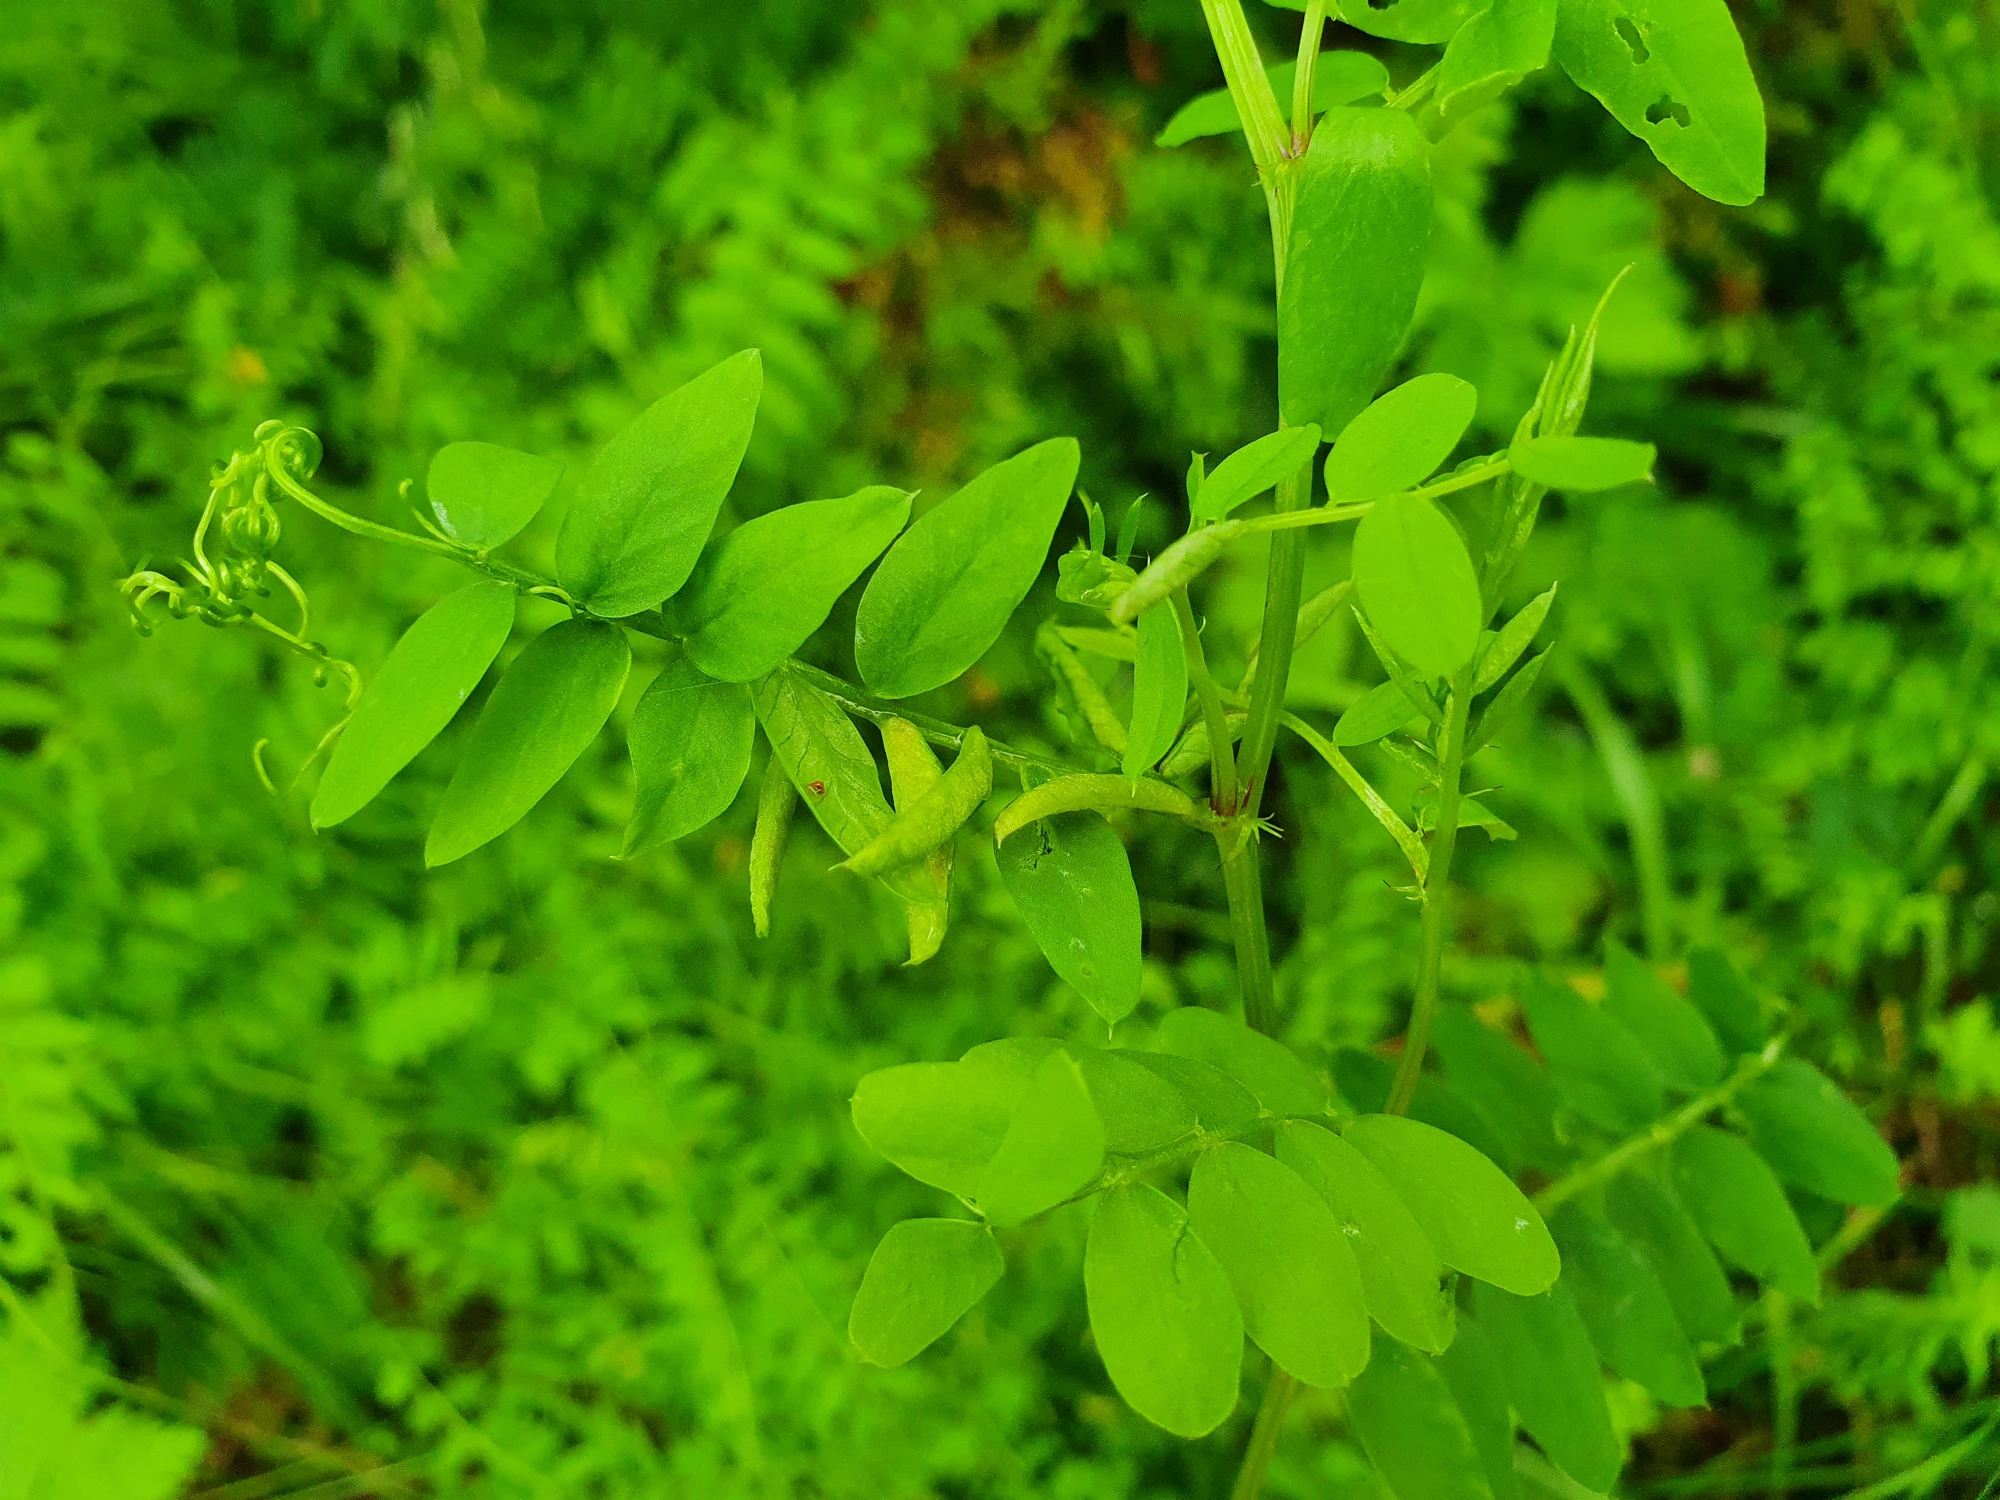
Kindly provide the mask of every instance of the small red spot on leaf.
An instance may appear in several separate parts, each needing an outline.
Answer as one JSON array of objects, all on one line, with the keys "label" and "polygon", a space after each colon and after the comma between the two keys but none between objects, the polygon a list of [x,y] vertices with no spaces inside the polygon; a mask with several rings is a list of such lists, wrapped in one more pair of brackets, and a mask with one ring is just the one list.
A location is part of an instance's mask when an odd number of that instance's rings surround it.
[{"label": "small red spot on leaf", "polygon": [[823,796],[826,790],[824,782],[819,780],[813,780],[808,783],[809,790],[816,796]]}]

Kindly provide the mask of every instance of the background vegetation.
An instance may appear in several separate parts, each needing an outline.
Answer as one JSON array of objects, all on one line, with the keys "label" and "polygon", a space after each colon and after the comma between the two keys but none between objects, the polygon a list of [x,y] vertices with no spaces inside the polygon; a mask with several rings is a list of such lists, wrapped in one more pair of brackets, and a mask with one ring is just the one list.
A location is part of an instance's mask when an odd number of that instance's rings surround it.
[{"label": "background vegetation", "polygon": [[[860,1367],[844,1339],[847,1302],[880,1231],[930,1200],[853,1136],[844,1101],[863,1071],[1004,1035],[1094,1028],[1015,922],[988,855],[966,862],[953,938],[925,971],[901,971],[902,918],[803,852],[791,862],[772,938],[753,943],[745,905],[749,797],[713,831],[628,864],[613,862],[630,773],[600,745],[520,828],[474,858],[424,875],[420,831],[453,756],[428,754],[369,811],[325,837],[258,784],[249,746],[296,766],[337,712],[336,693],[255,641],[179,626],[136,642],[110,580],[180,546],[212,465],[274,414],[324,435],[328,489],[383,519],[439,444],[475,435],[577,462],[652,398],[739,347],[762,347],[767,385],[736,516],[873,481],[942,488],[1035,438],[1075,432],[1095,497],[1176,496],[1189,450],[1225,451],[1270,425],[1267,231],[1241,143],[1149,144],[1174,107],[1221,80],[1191,0],[772,0],[724,6],[288,0],[0,6],[0,1287],[0,1495],[1155,1496],[1221,1493],[1241,1443],[1179,1444],[1117,1403],[1083,1334],[1079,1222],[1060,1216],[1010,1246],[1018,1272],[931,1355],[890,1374]],[[1710,1366],[1711,1409],[1672,1414],[1621,1388],[1633,1494],[1977,1491],[2000,1461],[1990,1363],[2000,1324],[2000,1017],[1995,1014],[2000,706],[2000,10],[1985,0],[1745,0],[1737,6],[1771,116],[1770,196],[1741,212],[1696,199],[1574,91],[1528,86],[1445,141],[1430,275],[1407,363],[1473,379],[1495,436],[1612,272],[1636,262],[1606,325],[1592,425],[1661,443],[1659,492],[1548,512],[1520,593],[1561,575],[1562,652],[1502,769],[1532,840],[1470,849],[1452,994],[1502,1018],[1527,959],[1591,978],[1612,938],[1666,964],[1715,943],[1799,1017],[1801,1048],[1844,1081],[1905,1159],[1906,1198],[1880,1223],[1807,1218],[1834,1284],[1818,1310],[1767,1299],[1745,1343]],[[1331,1069],[1393,1029],[1412,965],[1391,848],[1321,765],[1283,760],[1269,858],[1287,1040]],[[320,600],[320,637],[367,669],[451,577],[290,517],[286,544]],[[1163,832],[1142,832],[1150,1005],[1232,1001],[1214,874]],[[1302,1401],[1277,1457],[1271,1495],[1372,1494],[1331,1398]],[[1025,738],[1062,736],[1025,636],[1002,643],[953,706]],[[1297,671],[1302,701],[1340,708],[1370,685],[1352,641],[1328,630]],[[1298,22],[1260,10],[1275,61]]]}]

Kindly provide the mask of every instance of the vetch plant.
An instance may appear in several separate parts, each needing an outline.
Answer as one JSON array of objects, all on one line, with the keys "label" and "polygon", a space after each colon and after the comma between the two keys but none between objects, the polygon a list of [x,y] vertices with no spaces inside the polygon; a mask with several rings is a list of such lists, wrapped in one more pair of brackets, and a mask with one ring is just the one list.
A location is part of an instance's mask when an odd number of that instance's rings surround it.
[{"label": "vetch plant", "polygon": [[[604,728],[627,684],[631,632],[673,644],[632,715],[629,857],[700,830],[730,806],[768,743],[749,860],[752,925],[766,932],[798,804],[907,917],[911,964],[933,957],[947,937],[955,848],[1002,783],[1018,786],[990,825],[1002,880],[1049,963],[1112,1028],[1102,1048],[1015,1037],[867,1074],[851,1100],[855,1130],[879,1154],[956,1203],[950,1216],[899,1223],[879,1243],[852,1307],[851,1342],[874,1365],[904,1364],[944,1334],[1005,1275],[1004,1234],[1078,1202],[1092,1205],[1082,1272],[1092,1335],[1112,1386],[1145,1419],[1194,1440],[1236,1412],[1247,1337],[1263,1389],[1235,1493],[1257,1494],[1298,1383],[1344,1392],[1349,1427],[1393,1494],[1499,1500],[1546,1464],[1596,1492],[1615,1482],[1623,1457],[1603,1391],[1606,1366],[1673,1406],[1704,1401],[1701,1349],[1733,1341],[1743,1317],[1724,1265],[1799,1299],[1817,1299],[1819,1270],[1785,1189],[1874,1206],[1897,1195],[1896,1159],[1837,1089],[1800,1059],[1720,955],[1694,955],[1688,996],[1614,950],[1601,1003],[1540,979],[1520,999],[1532,1051],[1439,993],[1460,830],[1515,837],[1471,763],[1516,724],[1545,665],[1554,588],[1504,617],[1500,605],[1550,489],[1580,497],[1650,480],[1651,446],[1582,432],[1603,305],[1570,337],[1504,449],[1451,462],[1473,420],[1474,389],[1447,372],[1381,390],[1413,317],[1431,226],[1431,145],[1466,115],[1553,59],[1693,188],[1728,204],[1754,200],[1763,182],[1762,106],[1722,0],[1359,0],[1339,18],[1370,35],[1444,50],[1400,90],[1372,56],[1321,49],[1330,7],[1306,3],[1297,60],[1267,71],[1237,0],[1202,0],[1228,87],[1180,112],[1161,144],[1242,131],[1266,196],[1277,268],[1278,426],[1215,464],[1190,463],[1187,532],[1142,565],[1133,559],[1136,504],[1115,541],[1087,498],[1085,538],[1059,561],[1058,612],[1033,637],[1079,744],[1055,756],[902,707],[968,672],[1008,628],[1041,573],[1076,486],[1079,445],[1054,437],[992,466],[913,520],[913,496],[884,484],[779,510],[712,537],[752,433],[763,378],[756,351],[738,353],[657,402],[608,444],[581,480],[548,578],[498,556],[555,491],[556,464],[484,443],[453,443],[430,466],[418,533],[353,517],[310,488],[321,447],[304,429],[270,422],[215,477],[183,580],[147,569],[124,581],[131,604],[269,634],[351,685],[310,810],[318,829],[356,814],[447,726],[501,653],[523,594],[570,611],[527,644],[489,694],[427,834],[427,863],[456,861],[519,822]],[[1407,859],[1416,917],[1412,1007],[1397,1063],[1344,1057],[1329,1079],[1279,1041],[1258,856],[1269,767],[1281,732],[1323,758]],[[413,624],[368,684],[311,638],[307,592],[273,559],[285,500],[349,532],[454,560],[479,576]],[[1243,1015],[1183,1007],[1142,1034],[1139,887],[1113,817],[1158,817],[1213,841],[1230,915]],[[1191,589],[1240,540],[1271,535],[1261,635],[1233,684],[1213,671]],[[1294,649],[1344,610],[1354,615],[1386,679],[1326,727],[1286,708]],[[1303,530],[1353,524],[1351,578],[1303,598]],[[852,642],[858,685],[799,659],[864,574]],[[1365,749],[1414,772],[1420,791],[1398,808],[1352,758]],[[296,627],[260,611],[275,588],[291,599]]]}]

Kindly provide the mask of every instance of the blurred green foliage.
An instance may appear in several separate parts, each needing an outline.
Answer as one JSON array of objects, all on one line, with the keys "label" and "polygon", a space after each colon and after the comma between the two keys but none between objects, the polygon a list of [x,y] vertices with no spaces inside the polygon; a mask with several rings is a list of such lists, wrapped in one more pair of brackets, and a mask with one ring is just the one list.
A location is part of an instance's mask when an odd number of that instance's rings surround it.
[{"label": "blurred green foliage", "polygon": [[[699,839],[616,864],[629,773],[600,745],[516,832],[456,867],[421,873],[421,829],[453,757],[433,751],[354,823],[322,838],[258,784],[249,747],[296,766],[338,711],[335,691],[257,642],[178,626],[136,643],[109,583],[184,537],[209,469],[268,415],[313,425],[342,503],[385,519],[442,442],[490,440],[579,461],[650,399],[738,347],[762,347],[768,384],[735,515],[874,482],[944,487],[1035,438],[1075,432],[1098,500],[1178,496],[1186,458],[1263,432],[1273,401],[1269,242],[1241,141],[1145,145],[1218,72],[1192,0],[780,0],[720,7],[112,0],[9,10],[0,46],[0,1261],[11,1290],[1,1347],[0,1410],[0,1494],[171,1496],[266,1473],[276,1494],[384,1462],[380,1492],[503,1495],[1212,1495],[1234,1470],[1230,1443],[1182,1446],[1123,1410],[1082,1338],[1079,1221],[1061,1216],[1009,1246],[1016,1274],[936,1352],[891,1374],[860,1367],[841,1331],[870,1244],[926,1196],[862,1148],[844,1106],[863,1071],[1010,1033],[1081,1034],[1088,1009],[1049,975],[982,854],[942,957],[901,972],[902,919],[812,857],[791,861],[771,940],[753,944],[745,907],[749,799]],[[1470,850],[1455,994],[1504,1006],[1525,958],[1590,971],[1612,936],[1671,961],[1695,941],[1727,946],[1910,1160],[1907,1204],[1851,1254],[1824,1311],[1783,1309],[1712,1377],[1714,1410],[1664,1415],[1625,1399],[1634,1490],[1714,1492],[1768,1478],[1774,1439],[1797,1487],[1850,1488],[1946,1450],[1988,1416],[1998,1234],[1991,1188],[2000,1136],[1993,771],[2000,751],[2000,12],[1987,0],[1739,5],[1772,118],[1770,197],[1723,212],[1678,187],[1585,99],[1532,84],[1439,147],[1437,234],[1408,364],[1474,380],[1495,440],[1604,282],[1634,263],[1605,326],[1595,426],[1661,442],[1660,491],[1551,508],[1518,593],[1561,579],[1562,663],[1540,687],[1536,722],[1486,761],[1532,839]],[[1322,766],[1283,763],[1270,887],[1289,1040],[1309,1058],[1377,1042],[1404,996],[1414,929],[1387,844]],[[288,516],[287,544],[320,603],[318,635],[367,670],[453,577]],[[1213,873],[1170,832],[1142,831],[1134,858],[1149,905],[1147,1005],[1230,1000]],[[1274,1495],[1366,1492],[1333,1396],[1308,1395],[1272,1471]],[[1025,631],[959,689],[958,711],[1058,740]],[[1337,710],[1371,686],[1351,637],[1329,628],[1298,665],[1296,701]],[[1258,605],[1251,569],[1217,598],[1211,652],[1240,660]],[[68,1467],[6,1468],[61,1422]],[[1277,58],[1297,21],[1258,14]],[[561,500],[528,538],[545,562]]]}]

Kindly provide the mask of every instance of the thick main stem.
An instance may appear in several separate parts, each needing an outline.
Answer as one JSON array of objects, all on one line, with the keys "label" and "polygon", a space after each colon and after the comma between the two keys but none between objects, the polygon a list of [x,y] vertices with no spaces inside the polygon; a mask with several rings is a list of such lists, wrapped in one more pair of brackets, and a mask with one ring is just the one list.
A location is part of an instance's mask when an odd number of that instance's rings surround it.
[{"label": "thick main stem", "polygon": [[1394,1083],[1385,1108],[1390,1115],[1407,1112],[1419,1078],[1438,999],[1443,946],[1449,929],[1450,872],[1456,843],[1464,753],[1472,683],[1472,665],[1466,665],[1453,681],[1439,748],[1441,771],[1437,812],[1438,822],[1424,885],[1421,956],[1413,1006]]}]

